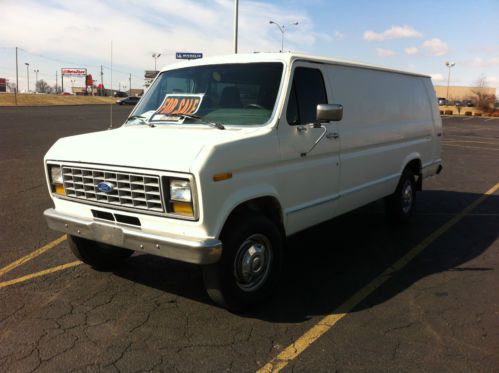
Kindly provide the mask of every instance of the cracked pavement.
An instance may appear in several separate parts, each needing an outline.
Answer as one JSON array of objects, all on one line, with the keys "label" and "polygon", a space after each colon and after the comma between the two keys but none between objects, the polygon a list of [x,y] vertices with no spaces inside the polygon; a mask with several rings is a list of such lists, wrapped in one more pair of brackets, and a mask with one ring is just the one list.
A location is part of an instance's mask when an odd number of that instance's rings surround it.
[{"label": "cracked pavement", "polygon": [[[132,256],[125,265],[113,272],[100,272],[82,265],[0,289],[0,371],[9,372],[129,372],[254,371],[261,367],[423,239],[499,181],[499,121],[444,119],[444,174],[425,183],[425,192],[419,194],[417,212],[411,225],[393,227],[382,216],[382,204],[376,203],[301,233],[290,238],[281,290],[268,304],[250,313],[236,315],[213,305],[204,291],[200,269],[196,266],[142,254]],[[499,281],[499,197],[496,193],[431,245],[402,270],[391,274],[388,281],[368,297],[285,369],[289,371],[472,371],[495,372],[499,370],[499,293],[496,288]],[[46,227],[41,211],[52,205],[45,187],[42,160],[45,152],[58,137],[108,128],[109,106],[78,107],[0,108],[0,166],[4,177],[0,187],[0,235],[1,239],[0,268],[60,236]],[[75,260],[65,242],[1,277],[1,282]],[[458,141],[465,137],[496,144],[498,151],[445,147],[445,140]],[[115,124],[125,119],[131,108],[114,107]]]}]

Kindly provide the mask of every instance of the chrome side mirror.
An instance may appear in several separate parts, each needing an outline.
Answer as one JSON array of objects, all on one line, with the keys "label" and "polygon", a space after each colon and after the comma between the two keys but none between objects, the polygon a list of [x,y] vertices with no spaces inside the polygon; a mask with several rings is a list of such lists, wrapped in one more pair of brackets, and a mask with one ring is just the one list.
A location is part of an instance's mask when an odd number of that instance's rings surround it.
[{"label": "chrome side mirror", "polygon": [[341,121],[343,114],[343,106],[339,104],[318,104],[316,111],[316,121],[319,123],[323,123],[331,121]]}]

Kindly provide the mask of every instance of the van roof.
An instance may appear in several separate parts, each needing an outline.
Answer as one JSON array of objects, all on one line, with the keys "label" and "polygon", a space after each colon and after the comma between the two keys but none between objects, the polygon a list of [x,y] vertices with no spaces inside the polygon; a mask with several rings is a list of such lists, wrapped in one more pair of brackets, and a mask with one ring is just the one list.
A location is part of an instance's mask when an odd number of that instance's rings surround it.
[{"label": "van roof", "polygon": [[291,52],[278,53],[256,52],[257,53],[224,55],[191,60],[182,60],[171,65],[166,66],[160,71],[175,69],[184,67],[206,65],[214,64],[233,63],[258,62],[283,62],[290,64],[295,61],[301,60],[319,63],[347,66],[351,66],[374,70],[384,71],[408,75],[430,78],[430,76],[423,74],[384,67],[382,66],[366,64],[358,62],[311,55],[307,54]]}]

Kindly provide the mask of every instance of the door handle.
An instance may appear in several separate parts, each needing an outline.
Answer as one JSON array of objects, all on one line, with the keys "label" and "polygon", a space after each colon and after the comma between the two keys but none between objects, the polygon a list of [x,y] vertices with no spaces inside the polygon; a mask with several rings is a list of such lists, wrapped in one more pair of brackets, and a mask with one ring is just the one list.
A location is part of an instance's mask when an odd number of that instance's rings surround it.
[{"label": "door handle", "polygon": [[327,139],[335,139],[339,138],[339,133],[335,132],[329,132],[326,136]]}]

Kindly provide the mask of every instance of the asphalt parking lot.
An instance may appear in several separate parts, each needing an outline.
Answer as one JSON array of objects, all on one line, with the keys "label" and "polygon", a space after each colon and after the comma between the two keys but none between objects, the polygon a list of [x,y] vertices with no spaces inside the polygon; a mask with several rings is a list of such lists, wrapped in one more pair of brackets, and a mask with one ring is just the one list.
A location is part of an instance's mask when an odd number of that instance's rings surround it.
[{"label": "asphalt parking lot", "polygon": [[[43,155],[58,137],[105,129],[109,126],[110,106],[0,108],[0,170],[3,176],[0,188],[0,372],[105,371],[242,371],[247,372],[279,368],[289,371],[368,371],[499,372],[499,139],[499,119],[444,117],[443,174],[425,182],[423,192],[418,194],[417,211],[409,226],[393,226],[383,218],[381,203],[376,203],[301,233],[290,238],[282,289],[278,295],[262,308],[243,315],[233,314],[212,304],[204,290],[199,267],[142,254],[132,256],[125,266],[113,272],[99,272],[74,260],[64,238],[47,228],[41,212],[51,205],[43,174]],[[113,107],[113,122],[118,126],[130,112],[130,107]]]}]

